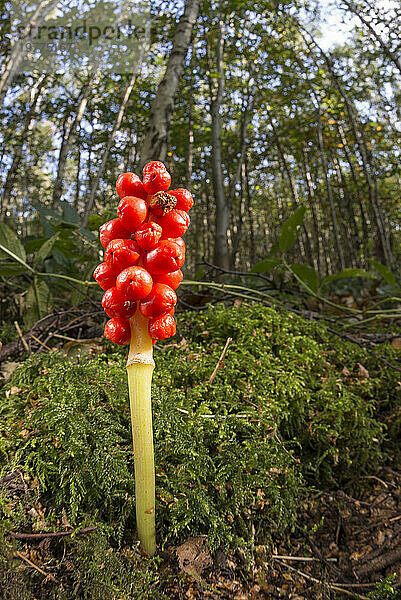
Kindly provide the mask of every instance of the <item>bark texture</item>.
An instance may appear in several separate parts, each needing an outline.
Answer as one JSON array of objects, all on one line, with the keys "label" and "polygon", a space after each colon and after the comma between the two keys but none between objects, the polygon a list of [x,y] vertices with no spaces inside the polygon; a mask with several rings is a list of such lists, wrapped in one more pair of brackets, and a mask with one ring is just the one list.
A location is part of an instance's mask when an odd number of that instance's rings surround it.
[{"label": "bark texture", "polygon": [[198,16],[200,0],[187,0],[184,11],[176,28],[171,52],[163,78],[158,87],[156,95],[152,103],[149,121],[141,152],[141,167],[151,160],[165,160],[167,154],[170,124],[174,103],[180,80],[183,74],[185,59],[190,45],[193,28]]}]

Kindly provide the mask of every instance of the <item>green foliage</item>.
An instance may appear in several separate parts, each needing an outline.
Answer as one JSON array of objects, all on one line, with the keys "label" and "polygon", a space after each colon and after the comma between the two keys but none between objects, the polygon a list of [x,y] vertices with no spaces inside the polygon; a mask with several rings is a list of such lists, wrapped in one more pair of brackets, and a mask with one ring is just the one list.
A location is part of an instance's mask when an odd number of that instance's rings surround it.
[{"label": "green foliage", "polygon": [[385,578],[376,583],[376,586],[374,591],[368,594],[369,598],[372,600],[401,600],[401,591],[396,589],[392,585],[396,579],[396,574],[393,575]]},{"label": "green foliage", "polygon": [[297,238],[298,233],[301,226],[304,220],[306,209],[305,207],[301,206],[286,220],[282,226],[280,233],[279,241],[279,245],[281,252],[286,252],[291,249]]},{"label": "green foliage", "polygon": [[[212,547],[237,545],[250,538],[253,523],[259,541],[293,523],[296,503],[305,492],[305,484],[331,487],[355,482],[361,473],[373,470],[382,456],[383,427],[375,418],[378,400],[385,404],[396,402],[394,377],[362,349],[331,338],[323,327],[258,305],[231,309],[218,307],[201,314],[185,314],[180,317],[180,334],[184,337],[178,349],[176,344],[163,344],[157,354],[153,390],[159,539],[171,543],[197,533],[207,534]],[[61,354],[49,353],[29,358],[10,380],[1,410],[0,448],[5,472],[19,467],[36,479],[54,518],[66,507],[69,519],[76,524],[88,513],[108,524],[114,524],[116,539],[121,540],[134,525],[134,490],[130,424],[123,350],[76,363]],[[213,383],[208,382],[228,335],[234,340]],[[370,378],[359,376],[357,362],[370,371]],[[345,365],[351,375],[341,376]]]}]

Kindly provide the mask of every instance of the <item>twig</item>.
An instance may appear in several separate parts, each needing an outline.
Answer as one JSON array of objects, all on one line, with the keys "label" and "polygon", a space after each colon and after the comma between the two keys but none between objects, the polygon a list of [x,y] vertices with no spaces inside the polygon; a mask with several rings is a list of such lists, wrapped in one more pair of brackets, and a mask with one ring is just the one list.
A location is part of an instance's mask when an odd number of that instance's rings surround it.
[{"label": "twig", "polygon": [[[283,555],[272,555],[272,558],[279,560],[299,561],[300,562],[314,562],[316,561],[321,563],[320,558],[312,557],[295,556]],[[327,558],[326,561],[335,562],[339,561],[338,560],[337,558]]]},{"label": "twig", "polygon": [[209,383],[211,384],[215,378],[219,369],[222,367],[223,361],[227,352],[229,347],[233,340],[230,336],[227,340],[223,350],[221,354],[214,370],[209,379]]},{"label": "twig", "polygon": [[15,539],[37,540],[41,539],[61,537],[73,535],[80,535],[89,533],[98,529],[98,525],[82,529],[73,531],[60,532],[44,533],[24,533],[10,532],[11,537]]},{"label": "twig", "polygon": [[14,321],[14,324],[18,334],[27,352],[30,353],[30,349],[24,337],[20,327],[17,321]]},{"label": "twig", "polygon": [[342,490],[339,490],[336,495],[341,498],[347,501],[356,505],[356,506],[360,506],[371,507],[371,504],[367,502],[353,498],[344,493]]},{"label": "twig", "polygon": [[358,578],[362,578],[372,573],[383,570],[385,568],[399,561],[401,557],[401,547],[399,547],[387,553],[381,555],[371,560],[359,568],[353,568]]},{"label": "twig", "polygon": [[44,576],[50,578],[52,581],[57,582],[57,581],[54,576],[50,573],[48,573],[42,569],[34,563],[28,558],[25,555],[18,551],[16,551],[15,554]]},{"label": "twig", "polygon": [[31,333],[31,338],[33,339],[43,347],[47,350],[49,351],[53,350],[52,349],[35,336],[32,334]]},{"label": "twig", "polygon": [[282,564],[288,569],[297,573],[306,579],[319,584],[323,585],[327,585],[330,589],[344,593],[346,595],[359,598],[361,600],[369,600],[367,597],[347,590],[341,586],[320,580],[301,571],[284,562]]}]

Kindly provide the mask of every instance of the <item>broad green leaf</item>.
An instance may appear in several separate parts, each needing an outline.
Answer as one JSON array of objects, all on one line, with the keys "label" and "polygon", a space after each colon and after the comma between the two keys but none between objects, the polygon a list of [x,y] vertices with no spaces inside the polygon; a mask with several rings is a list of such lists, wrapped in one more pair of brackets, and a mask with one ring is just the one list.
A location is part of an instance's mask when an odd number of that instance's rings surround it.
[{"label": "broad green leaf", "polygon": [[26,272],[26,268],[22,265],[16,262],[10,262],[0,261],[0,277],[8,277],[17,276],[25,272]]},{"label": "broad green leaf", "polygon": [[26,327],[30,327],[41,318],[47,315],[50,309],[52,301],[52,297],[49,288],[45,282],[35,277],[32,283],[28,289],[25,298],[25,302],[26,310],[24,316],[24,322]]},{"label": "broad green leaf", "polygon": [[45,260],[45,259],[49,254],[58,238],[58,232],[49,239],[44,242],[35,255],[33,263],[35,267]]},{"label": "broad green leaf", "polygon": [[21,259],[17,262],[26,262],[26,255],[25,250],[21,242],[17,236],[12,230],[12,229],[5,224],[0,222],[0,258],[14,258],[14,260],[18,260],[14,257]]},{"label": "broad green leaf", "polygon": [[392,272],[384,265],[373,259],[370,259],[370,261],[373,266],[378,272],[382,277],[390,286],[395,287],[397,286],[397,282],[396,278]]},{"label": "broad green leaf", "polygon": [[27,255],[29,255],[37,251],[45,242],[48,238],[44,237],[40,237],[42,238],[37,238],[25,240],[23,242],[25,250]]},{"label": "broad green leaf", "polygon": [[273,258],[268,258],[263,260],[259,262],[254,265],[251,271],[253,273],[263,273],[268,272],[272,270],[280,264],[281,264],[281,259],[276,257],[271,257]]},{"label": "broad green leaf", "polygon": [[305,283],[312,291],[316,293],[318,289],[319,285],[319,279],[318,275],[313,267],[308,265],[298,264],[294,264],[290,266],[290,267],[294,274],[298,276],[301,281]]},{"label": "broad green leaf", "polygon": [[281,229],[279,240],[279,247],[282,252],[286,252],[292,247],[295,242],[297,237],[298,231],[303,222],[306,210],[306,207],[301,206],[296,210],[294,214],[289,217],[284,223]]},{"label": "broad green leaf", "polygon": [[80,217],[73,205],[66,201],[61,201],[60,204],[61,207],[63,212],[63,219],[65,222],[77,224],[79,225],[80,221]]},{"label": "broad green leaf", "polygon": [[337,274],[330,275],[323,279],[322,284],[326,284],[332,281],[334,281],[342,278],[359,277],[374,279],[374,277],[369,273],[362,269],[356,268],[349,268],[344,270]]}]

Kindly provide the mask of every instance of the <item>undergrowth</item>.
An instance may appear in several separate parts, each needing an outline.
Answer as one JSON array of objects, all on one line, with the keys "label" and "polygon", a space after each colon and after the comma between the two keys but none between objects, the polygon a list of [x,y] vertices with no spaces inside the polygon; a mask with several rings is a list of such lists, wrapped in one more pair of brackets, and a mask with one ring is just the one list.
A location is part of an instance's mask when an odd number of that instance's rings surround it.
[{"label": "undergrowth", "polygon": [[[372,473],[382,460],[389,434],[378,415],[397,405],[397,375],[365,350],[330,335],[324,327],[290,314],[256,306],[230,308],[218,307],[199,314],[183,314],[179,320],[179,334],[173,343],[162,343],[157,350],[153,392],[156,468],[158,541],[163,548],[197,534],[207,534],[210,549],[244,546],[252,540],[264,543],[295,523],[297,505],[311,489],[358,485],[362,473]],[[94,589],[90,598],[139,597],[146,578],[148,588],[157,582],[157,560],[145,569],[132,542],[135,536],[133,463],[124,351],[109,347],[99,358],[74,361],[57,352],[31,356],[6,384],[1,410],[0,443],[2,476],[19,470],[23,491],[13,492],[5,485],[1,492],[2,534],[3,586],[9,591],[17,581],[10,555],[15,549],[6,535],[7,531],[53,531],[67,522],[76,527],[96,523],[101,529],[86,540],[74,539],[63,542],[74,566],[66,579],[85,599],[85,589]],[[222,366],[212,384],[208,381],[228,337],[234,338]],[[42,597],[64,599],[62,586]],[[376,350],[391,360],[392,348],[384,347]],[[20,584],[28,594],[9,598],[31,598],[28,583]],[[129,595],[133,585],[137,595]]]}]

